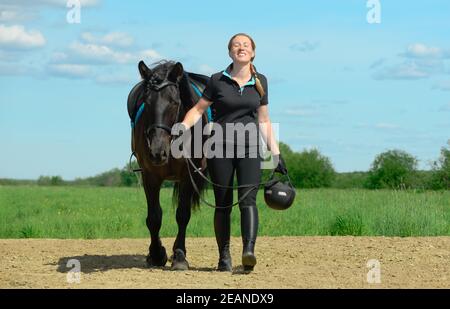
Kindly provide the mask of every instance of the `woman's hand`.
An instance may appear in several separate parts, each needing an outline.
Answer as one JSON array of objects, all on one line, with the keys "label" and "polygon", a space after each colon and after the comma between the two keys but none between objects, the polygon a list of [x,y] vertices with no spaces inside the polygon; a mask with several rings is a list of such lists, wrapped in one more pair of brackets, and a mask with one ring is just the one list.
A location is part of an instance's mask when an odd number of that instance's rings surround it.
[{"label": "woman's hand", "polygon": [[276,163],[277,161],[277,165],[275,169],[275,172],[282,173],[280,174],[285,175],[288,173],[287,168],[285,164],[284,160],[281,155],[282,154],[278,154],[273,156],[275,161]]},{"label": "woman's hand", "polygon": [[196,123],[202,116],[207,110],[208,108],[212,103],[212,101],[209,101],[203,97],[201,97],[198,101],[186,114],[182,122],[185,125],[186,129],[189,129],[196,124]]}]

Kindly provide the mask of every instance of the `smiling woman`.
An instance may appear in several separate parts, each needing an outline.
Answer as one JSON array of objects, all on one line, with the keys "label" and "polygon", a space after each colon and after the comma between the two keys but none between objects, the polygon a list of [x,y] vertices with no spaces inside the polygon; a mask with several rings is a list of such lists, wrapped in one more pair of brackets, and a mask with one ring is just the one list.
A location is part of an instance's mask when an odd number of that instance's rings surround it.
[{"label": "smiling woman", "polygon": [[[190,129],[200,118],[211,105],[213,117],[213,122],[223,127],[224,136],[217,137],[217,131],[214,136],[216,147],[224,148],[226,155],[208,157],[208,171],[214,184],[215,204],[214,226],[219,253],[218,271],[232,271],[232,264],[230,250],[230,220],[233,203],[233,182],[235,171],[237,175],[238,186],[239,206],[241,214],[241,229],[243,245],[242,258],[242,264],[245,270],[252,271],[257,262],[254,252],[258,229],[258,210],[256,204],[256,197],[261,176],[261,164],[262,158],[258,152],[261,134],[278,165],[276,171],[287,174],[287,170],[280,155],[280,151],[273,134],[267,107],[268,103],[268,85],[266,77],[257,71],[254,65],[256,43],[247,33],[237,33],[230,38],[228,45],[228,54],[233,62],[224,70],[213,74],[208,82],[202,96],[195,106],[188,111],[182,122],[186,129]],[[247,125],[255,124],[249,127],[262,128],[240,138],[227,129],[236,124]]]}]

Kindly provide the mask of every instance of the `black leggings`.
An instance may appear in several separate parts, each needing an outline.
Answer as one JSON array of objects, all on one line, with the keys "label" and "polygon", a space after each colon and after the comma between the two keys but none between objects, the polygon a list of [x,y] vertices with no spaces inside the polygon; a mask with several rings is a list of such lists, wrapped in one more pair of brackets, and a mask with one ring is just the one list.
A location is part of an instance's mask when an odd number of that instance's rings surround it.
[{"label": "black leggings", "polygon": [[[255,184],[259,184],[261,176],[261,172],[260,165],[261,159],[258,154],[255,158],[248,157],[248,149],[246,149],[245,158],[238,158],[234,156],[233,158],[210,158],[207,163],[209,173],[213,182],[222,185],[233,186],[234,174],[236,169],[238,185]],[[223,208],[233,204],[233,189],[229,188],[223,188],[214,186],[214,191],[216,208],[214,218],[214,225],[217,243],[220,251],[229,246],[230,234],[230,227],[231,223],[230,218],[232,207]],[[241,233],[244,246],[249,242],[255,243],[258,229],[258,211],[256,205],[256,198],[259,187],[254,188],[238,188],[238,197],[240,200],[247,191],[252,190],[239,204],[241,216]]]}]

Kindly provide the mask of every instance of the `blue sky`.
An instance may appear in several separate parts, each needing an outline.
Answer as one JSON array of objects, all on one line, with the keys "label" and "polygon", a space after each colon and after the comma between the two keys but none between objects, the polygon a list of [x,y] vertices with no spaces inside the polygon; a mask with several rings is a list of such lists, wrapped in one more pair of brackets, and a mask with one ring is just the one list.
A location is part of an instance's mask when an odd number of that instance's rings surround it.
[{"label": "blue sky", "polygon": [[124,167],[130,153],[130,126],[125,103],[130,89],[139,80],[137,64],[141,58],[149,64],[162,58],[181,61],[186,70],[209,75],[226,67],[230,62],[226,48],[229,37],[238,32],[247,32],[257,43],[255,67],[267,76],[269,83],[269,111],[272,121],[280,124],[280,139],[296,151],[315,147],[330,158],[337,172],[367,170],[376,155],[390,149],[402,149],[417,157],[420,169],[430,169],[429,162],[438,158],[441,147],[445,147],[450,136],[450,2],[445,0],[421,1],[381,1],[381,24],[368,23],[366,17],[369,10],[366,0],[330,1],[170,1],[109,1],[81,0],[81,23],[68,24],[66,17],[68,10],[65,0],[2,0],[0,7],[0,177],[30,179],[45,175],[60,175],[66,179],[91,176],[114,167]]}]

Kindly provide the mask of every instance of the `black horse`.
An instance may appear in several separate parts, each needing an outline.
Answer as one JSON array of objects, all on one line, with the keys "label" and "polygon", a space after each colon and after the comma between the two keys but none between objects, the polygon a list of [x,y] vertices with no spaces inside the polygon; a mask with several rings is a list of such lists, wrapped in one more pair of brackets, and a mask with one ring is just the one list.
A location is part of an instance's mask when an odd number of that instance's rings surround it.
[{"label": "black horse", "polygon": [[[147,201],[148,213],[146,221],[151,237],[147,262],[149,266],[164,266],[168,260],[165,248],[162,245],[159,234],[162,221],[162,209],[160,205],[159,196],[161,185],[164,180],[175,181],[172,199],[172,204],[177,204],[176,219],[178,226],[178,234],[173,245],[172,270],[186,270],[189,266],[187,261],[185,244],[186,230],[191,214],[191,209],[199,206],[200,195],[193,191],[193,185],[188,170],[190,169],[196,186],[201,194],[205,186],[204,179],[194,172],[192,166],[188,165],[184,158],[175,159],[171,154],[170,147],[172,138],[171,129],[174,124],[183,120],[186,113],[198,100],[209,78],[207,76],[185,72],[181,63],[168,61],[159,62],[152,70],[141,60],[138,65],[139,71],[143,80],[133,87],[128,98],[128,112],[131,119],[132,129],[131,147],[142,170],[142,179]],[[206,165],[206,157],[192,159],[196,166],[205,169]],[[206,125],[208,118],[206,113],[201,121],[195,125]],[[202,135],[202,146],[205,139]]]}]

